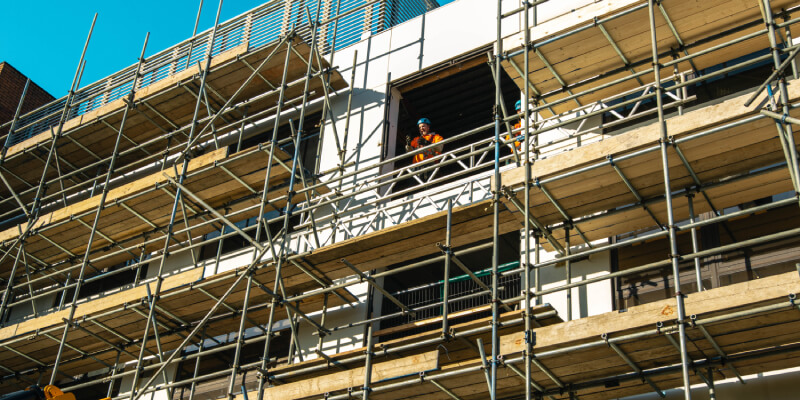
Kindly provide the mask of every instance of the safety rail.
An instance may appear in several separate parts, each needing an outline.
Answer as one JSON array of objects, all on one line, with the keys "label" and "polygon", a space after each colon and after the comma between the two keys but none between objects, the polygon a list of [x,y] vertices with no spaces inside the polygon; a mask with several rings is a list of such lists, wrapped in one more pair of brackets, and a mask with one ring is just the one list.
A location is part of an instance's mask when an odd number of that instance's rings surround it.
[{"label": "safety rail", "polygon": [[[317,11],[317,2],[286,2],[282,0],[273,0],[220,24],[213,39],[212,57],[238,46],[247,45],[249,51],[259,50],[293,29],[307,42],[311,40],[309,16],[323,26],[316,41],[322,54],[327,54],[361,40],[363,32],[377,33],[414,16],[397,13],[388,0],[375,0],[364,2],[353,0],[337,0]],[[145,59],[137,91],[175,74],[195,66],[206,57],[213,29],[209,29]],[[75,91],[67,116],[67,120],[97,109],[129,93],[134,82],[137,63]],[[15,130],[0,139],[8,147],[19,143],[58,124],[68,96],[64,96],[19,117]],[[425,0],[404,0],[405,3],[417,5],[420,13],[429,9]],[[1,127],[11,126],[10,121]]]}]

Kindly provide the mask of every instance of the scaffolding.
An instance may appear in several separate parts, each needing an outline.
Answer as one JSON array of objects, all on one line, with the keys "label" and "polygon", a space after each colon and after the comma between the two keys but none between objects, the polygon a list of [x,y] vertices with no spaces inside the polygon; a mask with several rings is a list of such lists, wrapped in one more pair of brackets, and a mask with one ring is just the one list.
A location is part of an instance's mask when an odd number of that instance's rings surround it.
[{"label": "scaffolding", "polygon": [[[800,287],[797,271],[709,288],[703,266],[710,257],[739,253],[749,258],[797,246],[798,160],[793,125],[799,123],[796,54],[790,30],[797,22],[798,3],[789,0],[707,1],[651,0],[601,1],[539,23],[536,10],[548,0],[507,4],[497,0],[495,49],[488,55],[495,86],[494,120],[436,143],[448,145],[490,129],[494,134],[409,167],[391,168],[426,148],[366,164],[354,162],[349,132],[358,52],[344,76],[334,54],[353,40],[351,17],[370,28],[373,18],[386,19],[386,0],[375,0],[333,11],[331,2],[270,2],[222,24],[218,17],[212,29],[146,59],[147,37],[136,65],[80,90],[83,54],[67,97],[9,121],[0,163],[4,191],[0,204],[1,277],[0,390],[8,392],[33,384],[58,384],[65,392],[102,388],[106,398],[136,400],[159,392],[180,399],[227,397],[231,399],[298,398],[493,398],[607,399],[680,387],[688,400],[691,386],[703,382],[712,392],[715,380],[797,366],[800,362],[796,294]],[[573,290],[595,283],[650,275],[660,276],[670,297],[584,318],[573,316]],[[386,278],[442,263],[441,301],[411,306],[385,288]],[[761,86],[712,105],[698,105],[690,89],[766,63],[773,67]],[[656,251],[635,253],[627,264],[600,276],[576,278],[572,265],[597,254],[655,246]],[[432,309],[439,315],[414,322],[431,330],[385,341],[376,323]],[[341,323],[326,320],[331,310],[372,302],[378,296],[400,311]],[[359,349],[334,354],[323,346],[326,336],[351,328],[364,329],[364,343]],[[501,236],[522,231],[520,267],[501,269]],[[500,74],[510,75],[522,94],[522,117],[506,113]],[[464,260],[482,250],[492,252],[491,282],[480,279]],[[219,271],[225,242],[234,239],[246,244],[235,268]],[[521,276],[521,295],[500,295],[502,277]],[[451,293],[450,280],[457,273],[476,285],[470,294]],[[318,339],[313,358],[304,360],[300,340],[309,329]],[[322,171],[323,142],[335,145],[336,168]],[[700,230],[720,226],[723,240],[716,244],[699,243]],[[562,316],[542,298],[564,292],[567,312]],[[455,311],[450,303],[469,298],[489,299],[476,307]],[[541,273],[547,269],[564,275],[563,283],[545,287]],[[571,135],[553,140],[550,133],[569,125]],[[169,260],[185,259],[186,268],[168,271]],[[416,211],[431,203],[437,212],[421,217]],[[108,291],[102,284],[117,279],[128,283]],[[353,287],[366,284],[371,295],[354,295]],[[10,319],[12,312],[28,309],[26,319]],[[508,23],[518,24],[517,33],[503,36]],[[781,265],[800,265],[791,253]],[[562,146],[575,147],[569,152],[548,152]]]}]

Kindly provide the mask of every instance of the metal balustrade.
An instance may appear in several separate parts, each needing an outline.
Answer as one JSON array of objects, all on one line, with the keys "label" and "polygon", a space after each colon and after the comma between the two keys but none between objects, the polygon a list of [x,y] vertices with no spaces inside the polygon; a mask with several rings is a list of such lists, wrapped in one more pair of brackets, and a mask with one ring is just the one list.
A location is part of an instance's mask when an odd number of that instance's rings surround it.
[{"label": "metal balustrade", "polygon": [[[364,32],[375,34],[430,9],[431,5],[422,0],[404,0],[407,5],[416,4],[415,10],[418,14],[399,13],[396,5],[386,0],[374,0],[366,3],[355,0],[333,0],[320,10],[316,9],[317,2],[308,0],[293,1],[273,0],[220,24],[216,32],[211,57],[246,43],[248,51],[255,51],[273,42],[294,28],[305,42],[312,40],[309,17],[321,25],[317,40],[319,50],[323,55],[360,41]],[[146,58],[137,90],[144,88],[182,71],[197,66],[206,57],[212,29],[208,29],[188,39]],[[95,110],[128,94],[134,82],[137,63],[122,70],[76,90],[69,109],[67,120]],[[14,132],[1,139],[7,147],[17,144],[58,124],[60,115],[68,96],[64,96],[21,116],[17,122]],[[11,126],[9,122],[1,126]]]}]

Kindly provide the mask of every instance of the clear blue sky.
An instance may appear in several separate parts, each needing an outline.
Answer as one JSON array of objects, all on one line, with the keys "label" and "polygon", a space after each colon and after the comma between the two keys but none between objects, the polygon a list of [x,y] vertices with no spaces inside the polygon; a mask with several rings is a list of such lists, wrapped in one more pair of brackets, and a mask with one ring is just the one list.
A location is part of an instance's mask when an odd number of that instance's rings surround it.
[{"label": "clear blue sky", "polygon": [[[2,6],[4,17],[0,29],[0,61],[6,61],[57,98],[66,95],[73,78],[94,14],[98,12],[98,19],[86,55],[87,62],[81,85],[87,85],[135,63],[140,53],[146,33],[151,32],[146,55],[154,54],[191,36],[200,0],[139,0],[134,2],[115,0],[47,1],[14,1],[8,0]],[[262,0],[228,0],[223,3],[220,20],[223,22],[261,4]],[[198,32],[210,28],[213,24],[219,0],[204,0]],[[454,0],[439,0],[440,4],[450,3]]]}]

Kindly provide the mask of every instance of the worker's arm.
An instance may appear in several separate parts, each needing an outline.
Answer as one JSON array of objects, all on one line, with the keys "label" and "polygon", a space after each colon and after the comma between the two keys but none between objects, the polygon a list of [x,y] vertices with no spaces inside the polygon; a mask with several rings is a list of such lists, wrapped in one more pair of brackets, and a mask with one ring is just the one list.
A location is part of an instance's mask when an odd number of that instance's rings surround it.
[{"label": "worker's arm", "polygon": [[[442,141],[443,141],[443,137],[438,134],[435,134],[432,140],[432,143],[438,143]],[[435,147],[435,148],[439,153],[443,153],[443,145],[441,144]]]}]

